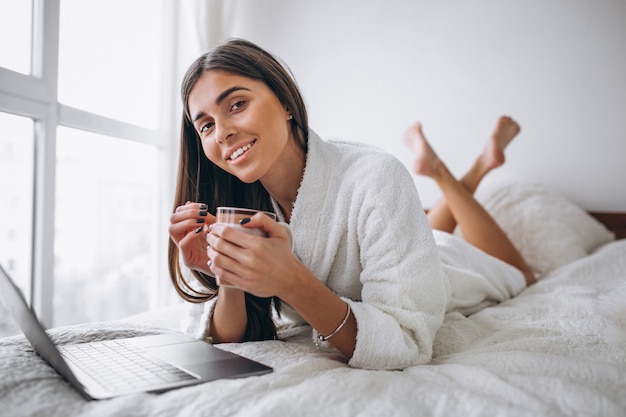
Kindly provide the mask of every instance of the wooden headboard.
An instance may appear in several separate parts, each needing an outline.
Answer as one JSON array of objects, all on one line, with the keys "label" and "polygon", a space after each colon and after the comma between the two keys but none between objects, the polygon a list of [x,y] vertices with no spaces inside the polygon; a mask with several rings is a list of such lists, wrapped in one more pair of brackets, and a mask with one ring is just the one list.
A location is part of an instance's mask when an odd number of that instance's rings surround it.
[{"label": "wooden headboard", "polygon": [[607,228],[615,233],[617,239],[621,239],[626,238],[626,212],[599,212],[591,211],[588,213],[605,225]]}]

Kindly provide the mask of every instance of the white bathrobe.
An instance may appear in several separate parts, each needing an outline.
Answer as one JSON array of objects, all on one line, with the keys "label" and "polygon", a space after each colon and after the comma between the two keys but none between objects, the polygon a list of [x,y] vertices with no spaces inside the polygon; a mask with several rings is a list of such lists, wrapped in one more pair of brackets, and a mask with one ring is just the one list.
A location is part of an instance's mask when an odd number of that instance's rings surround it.
[{"label": "white bathrobe", "polygon": [[[358,328],[355,351],[348,365],[355,367],[373,369],[398,369],[430,362],[434,338],[447,310],[459,310],[466,314],[490,304],[508,299],[525,286],[520,272],[449,234],[432,232],[425,215],[410,173],[397,159],[385,152],[362,144],[342,142],[324,142],[311,130],[305,171],[293,209],[290,223],[294,238],[294,253],[316,276],[351,306]],[[206,338],[207,329],[214,302],[192,308],[185,330],[199,338]],[[435,236],[441,241],[442,254],[436,245]]]}]

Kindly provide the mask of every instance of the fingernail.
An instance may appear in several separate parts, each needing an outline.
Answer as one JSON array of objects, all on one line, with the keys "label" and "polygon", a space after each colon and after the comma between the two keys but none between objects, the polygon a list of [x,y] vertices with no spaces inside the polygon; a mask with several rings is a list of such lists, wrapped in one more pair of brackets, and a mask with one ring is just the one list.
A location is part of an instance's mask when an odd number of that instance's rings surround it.
[{"label": "fingernail", "polygon": [[208,228],[209,232],[211,232],[213,227],[213,224],[210,224]]},{"label": "fingernail", "polygon": [[202,231],[203,227],[204,226],[199,226],[201,227],[198,227],[195,231],[196,234],[200,233]]},{"label": "fingernail", "polygon": [[208,212],[206,210],[203,210],[199,211],[199,216],[203,216],[201,217],[207,216]]},{"label": "fingernail", "polygon": [[199,205],[199,209],[202,210],[207,210],[208,208],[209,207],[205,204],[203,203]]},{"label": "fingernail", "polygon": [[202,218],[198,218],[200,219],[196,219],[196,223],[204,223],[204,219]]},{"label": "fingernail", "polygon": [[207,263],[208,267],[210,268],[212,265],[212,260],[209,260]]},{"label": "fingernail", "polygon": [[248,217],[247,218],[241,219],[239,222],[240,225],[244,225],[250,222],[252,218]]}]

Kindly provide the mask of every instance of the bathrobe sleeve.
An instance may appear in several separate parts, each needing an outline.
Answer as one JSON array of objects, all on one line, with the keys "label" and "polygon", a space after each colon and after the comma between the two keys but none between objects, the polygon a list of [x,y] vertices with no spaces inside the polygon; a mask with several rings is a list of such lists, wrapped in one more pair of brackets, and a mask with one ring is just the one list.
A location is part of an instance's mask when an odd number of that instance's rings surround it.
[{"label": "bathrobe sleeve", "polygon": [[291,218],[296,254],[315,276],[350,305],[357,323],[356,347],[348,364],[354,367],[372,369],[402,369],[409,366],[427,363],[431,360],[435,334],[443,322],[447,301],[447,286],[433,234],[423,209],[411,174],[397,158],[382,150],[357,142],[324,141],[310,130],[306,167]]},{"label": "bathrobe sleeve", "polygon": [[391,157],[377,157],[376,166],[347,175],[349,181],[354,181],[350,205],[350,215],[354,220],[360,255],[359,259],[361,270],[359,278],[362,286],[360,301],[349,301],[358,326],[356,349],[349,363],[353,367],[380,369],[401,369],[412,365],[428,363],[431,359],[434,337],[443,320],[446,304],[446,292],[443,271],[432,233],[410,174],[400,162]]}]

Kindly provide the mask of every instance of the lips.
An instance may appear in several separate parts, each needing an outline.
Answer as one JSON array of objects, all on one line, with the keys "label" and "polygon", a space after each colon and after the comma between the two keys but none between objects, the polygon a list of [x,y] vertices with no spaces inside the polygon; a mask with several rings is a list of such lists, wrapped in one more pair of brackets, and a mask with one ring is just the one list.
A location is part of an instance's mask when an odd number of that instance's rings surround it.
[{"label": "lips", "polygon": [[256,138],[254,140],[247,144],[243,146],[238,148],[231,153],[225,158],[229,161],[233,161],[237,159],[238,158],[252,147],[253,147],[256,142]]}]

